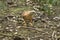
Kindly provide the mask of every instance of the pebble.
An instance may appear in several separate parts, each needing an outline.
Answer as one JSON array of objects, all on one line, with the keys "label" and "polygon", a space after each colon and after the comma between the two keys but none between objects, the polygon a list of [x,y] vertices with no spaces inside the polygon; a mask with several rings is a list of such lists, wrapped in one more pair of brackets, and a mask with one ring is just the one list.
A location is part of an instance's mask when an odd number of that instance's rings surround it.
[{"label": "pebble", "polygon": [[57,25],[57,27],[60,27],[60,25]]},{"label": "pebble", "polygon": [[1,25],[0,28],[2,27]]},{"label": "pebble", "polygon": [[12,25],[7,25],[10,27]]},{"label": "pebble", "polygon": [[16,20],[11,20],[14,22],[16,22]]},{"label": "pebble", "polygon": [[39,39],[42,40],[44,39]]},{"label": "pebble", "polygon": [[13,30],[14,29],[10,29],[11,33]]},{"label": "pebble", "polygon": [[17,26],[17,28],[20,28],[22,26]]},{"label": "pebble", "polygon": [[16,34],[18,34],[18,32],[13,33]]},{"label": "pebble", "polygon": [[19,30],[16,29],[15,31],[17,32]]},{"label": "pebble", "polygon": [[9,27],[4,28],[7,29],[9,29]]},{"label": "pebble", "polygon": [[14,20],[16,17],[13,17]]}]

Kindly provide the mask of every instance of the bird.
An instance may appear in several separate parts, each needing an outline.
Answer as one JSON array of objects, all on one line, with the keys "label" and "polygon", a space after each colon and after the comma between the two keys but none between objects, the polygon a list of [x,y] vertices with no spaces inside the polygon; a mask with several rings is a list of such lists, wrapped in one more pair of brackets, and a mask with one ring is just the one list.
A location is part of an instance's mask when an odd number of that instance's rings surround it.
[{"label": "bird", "polygon": [[29,23],[32,27],[33,25],[33,19],[32,21],[33,17],[32,15],[34,14],[32,13],[36,11],[32,10],[26,10],[28,11],[24,11],[22,14],[22,16],[24,20],[25,25],[26,27]]}]

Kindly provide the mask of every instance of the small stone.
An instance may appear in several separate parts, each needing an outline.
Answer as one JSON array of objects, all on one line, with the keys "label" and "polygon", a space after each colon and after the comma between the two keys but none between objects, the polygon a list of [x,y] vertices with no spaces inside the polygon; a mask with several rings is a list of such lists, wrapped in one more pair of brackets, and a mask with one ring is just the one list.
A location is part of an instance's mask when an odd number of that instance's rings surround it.
[{"label": "small stone", "polygon": [[58,28],[60,25],[57,25]]},{"label": "small stone", "polygon": [[2,39],[5,40],[5,38]]},{"label": "small stone", "polygon": [[57,34],[60,34],[60,32],[57,32]]},{"label": "small stone", "polygon": [[8,38],[11,40],[11,37]]},{"label": "small stone", "polygon": [[13,22],[16,22],[16,20],[13,20]]},{"label": "small stone", "polygon": [[4,28],[7,29],[9,29],[9,27]]},{"label": "small stone", "polygon": [[32,40],[29,38],[28,36],[28,40]]},{"label": "small stone", "polygon": [[42,17],[37,17],[37,19],[40,19]]},{"label": "small stone", "polygon": [[20,28],[22,26],[17,26],[17,28]]},{"label": "small stone", "polygon": [[17,17],[12,17],[15,19]]},{"label": "small stone", "polygon": [[0,28],[2,27],[1,25]]},{"label": "small stone", "polygon": [[44,39],[39,39],[42,40]]},{"label": "small stone", "polygon": [[53,7],[50,3],[49,6],[49,7]]},{"label": "small stone", "polygon": [[17,32],[19,30],[14,30]]},{"label": "small stone", "polygon": [[14,30],[10,29],[11,32]]},{"label": "small stone", "polygon": [[27,2],[31,0],[26,0]]},{"label": "small stone", "polygon": [[18,34],[18,32],[13,33],[16,34]]},{"label": "small stone", "polygon": [[8,37],[4,37],[3,40],[8,40]]},{"label": "small stone", "polygon": [[48,22],[44,19],[40,20],[45,23]]},{"label": "small stone", "polygon": [[48,17],[45,19],[50,19]]},{"label": "small stone", "polygon": [[12,25],[7,25],[10,26]]}]

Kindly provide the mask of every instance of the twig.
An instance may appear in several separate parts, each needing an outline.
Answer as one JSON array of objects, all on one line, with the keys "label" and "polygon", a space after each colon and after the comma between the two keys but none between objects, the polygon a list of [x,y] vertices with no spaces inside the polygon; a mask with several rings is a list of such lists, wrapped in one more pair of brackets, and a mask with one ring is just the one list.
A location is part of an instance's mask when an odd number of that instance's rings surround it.
[{"label": "twig", "polygon": [[2,33],[0,33],[0,35],[7,36],[8,36],[12,37],[13,35]]},{"label": "twig", "polygon": [[41,32],[41,30],[37,29],[39,28],[27,27],[20,27],[22,28],[34,30]]}]

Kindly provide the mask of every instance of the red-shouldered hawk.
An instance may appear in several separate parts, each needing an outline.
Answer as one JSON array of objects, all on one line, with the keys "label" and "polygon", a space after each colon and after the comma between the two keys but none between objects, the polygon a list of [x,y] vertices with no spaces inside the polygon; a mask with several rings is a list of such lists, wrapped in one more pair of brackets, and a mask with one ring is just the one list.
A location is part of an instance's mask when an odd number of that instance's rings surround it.
[{"label": "red-shouldered hawk", "polygon": [[30,25],[33,26],[33,20],[32,22],[33,17],[32,16],[32,12],[36,12],[34,11],[24,11],[22,14],[24,20],[26,25],[27,25],[28,21]]}]

